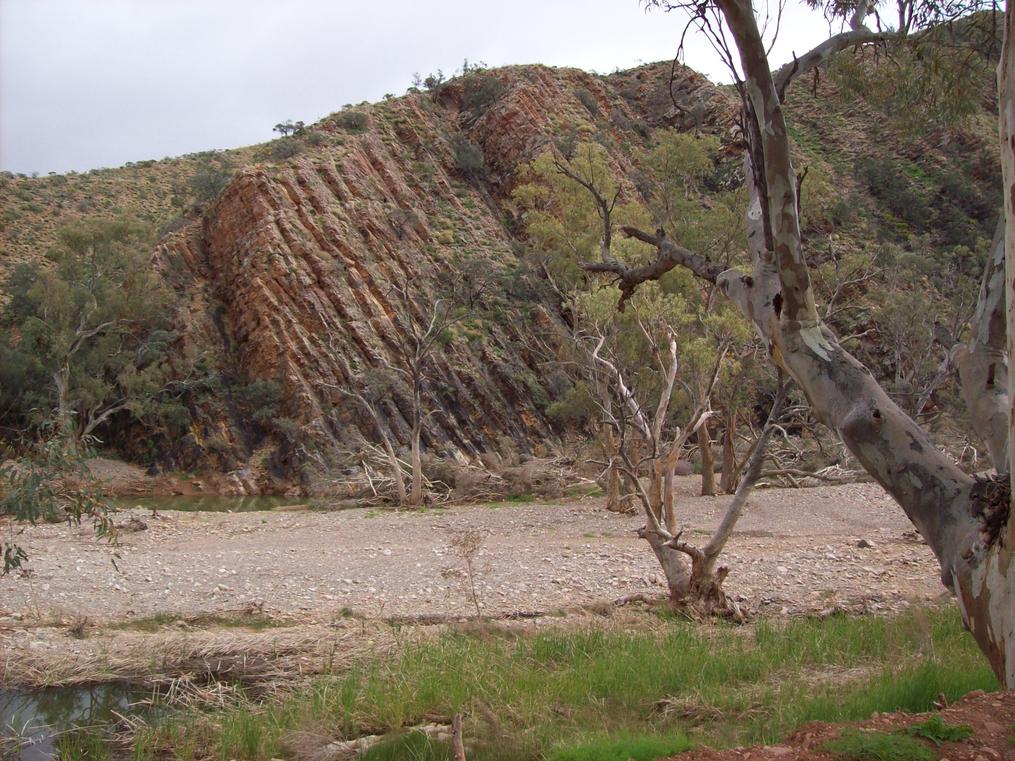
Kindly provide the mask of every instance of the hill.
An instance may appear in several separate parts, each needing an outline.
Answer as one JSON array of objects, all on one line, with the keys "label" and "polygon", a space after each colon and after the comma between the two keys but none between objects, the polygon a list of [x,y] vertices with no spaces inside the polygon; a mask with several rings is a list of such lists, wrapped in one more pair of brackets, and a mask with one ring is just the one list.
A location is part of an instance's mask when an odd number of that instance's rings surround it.
[{"label": "hill", "polygon": [[[397,362],[398,340],[443,295],[473,283],[483,285],[475,311],[442,336],[432,381],[424,389],[431,411],[422,431],[426,450],[461,459],[510,448],[537,453],[562,433],[547,410],[571,385],[554,363],[568,337],[567,314],[526,249],[525,217],[512,196],[524,165],[555,143],[576,137],[602,144],[624,194],[636,198],[645,155],[660,128],[713,133],[723,140],[724,152],[715,169],[715,186],[736,187],[739,167],[735,93],[681,67],[666,62],[604,76],[535,65],[469,72],[429,91],[345,109],[309,127],[303,135],[234,151],[190,156],[80,174],[33,178],[4,176],[0,191],[4,211],[2,272],[37,258],[52,245],[58,227],[87,215],[131,215],[150,221],[163,232],[152,262],[175,293],[176,353],[203,358],[216,380],[186,398],[189,421],[176,435],[119,418],[105,432],[105,441],[130,459],[166,469],[235,471],[248,489],[277,490],[295,482],[309,492],[328,491],[365,441],[378,441],[377,422],[346,393],[351,387],[373,393],[390,436],[403,445],[409,440],[409,389],[377,373]],[[886,108],[828,78],[794,84],[787,102],[800,165],[809,169],[804,188],[815,200],[807,217],[808,241],[826,296],[835,291],[840,263],[854,256],[877,262],[877,280],[887,287],[917,292],[925,308],[960,323],[964,300],[975,287],[1001,195],[990,103],[960,127],[933,128],[914,139]],[[913,314],[859,310],[834,322],[838,330],[858,333],[860,349],[885,377],[916,386],[938,366],[927,330],[913,338]]]}]

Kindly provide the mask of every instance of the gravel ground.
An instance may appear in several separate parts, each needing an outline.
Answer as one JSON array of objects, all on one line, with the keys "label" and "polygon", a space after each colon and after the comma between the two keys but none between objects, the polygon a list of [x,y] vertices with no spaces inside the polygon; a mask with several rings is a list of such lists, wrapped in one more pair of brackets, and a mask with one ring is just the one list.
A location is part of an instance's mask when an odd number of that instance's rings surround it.
[{"label": "gravel ground", "polygon": [[[635,594],[665,591],[648,546],[634,534],[642,520],[605,511],[602,499],[588,498],[566,503],[459,507],[411,513],[382,511],[217,513],[166,512],[154,518],[139,509],[123,513],[119,524],[136,515],[148,529],[122,535],[115,568],[108,548],[95,540],[88,526],[44,525],[28,528],[19,539],[31,554],[31,575],[0,577],[0,625],[17,629],[76,616],[106,622],[170,613],[183,615],[240,609],[253,603],[274,615],[324,623],[348,608],[366,617],[467,614],[474,611],[459,577],[465,565],[449,544],[456,534],[475,529],[483,535],[474,573],[480,606],[486,614],[556,610]],[[754,610],[787,614],[841,607],[868,611],[889,610],[944,595],[932,554],[916,536],[902,512],[876,484],[853,484],[796,490],[771,489],[756,492],[727,550],[727,589]],[[694,497],[699,481],[690,477],[679,481],[679,508],[688,526],[686,536],[700,539],[716,525],[729,498]]]}]

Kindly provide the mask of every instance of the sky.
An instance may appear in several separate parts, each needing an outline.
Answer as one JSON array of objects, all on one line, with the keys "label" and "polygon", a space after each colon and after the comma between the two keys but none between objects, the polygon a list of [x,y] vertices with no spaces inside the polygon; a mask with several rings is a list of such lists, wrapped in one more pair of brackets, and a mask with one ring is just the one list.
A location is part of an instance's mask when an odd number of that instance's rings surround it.
[{"label": "sky", "polygon": [[[377,0],[366,2],[344,0],[0,0],[0,169],[29,173],[78,171],[205,150],[244,146],[273,138],[272,125],[289,118],[310,123],[351,103],[380,100],[386,93],[404,94],[414,72],[455,71],[465,59],[494,66],[529,63],[576,67],[605,73],[675,56],[685,20],[675,12],[646,11],[639,0]],[[826,21],[798,5],[786,10],[772,61],[781,62],[808,49],[829,34]],[[718,82],[730,77],[707,42],[691,34],[685,47],[684,62]]]}]

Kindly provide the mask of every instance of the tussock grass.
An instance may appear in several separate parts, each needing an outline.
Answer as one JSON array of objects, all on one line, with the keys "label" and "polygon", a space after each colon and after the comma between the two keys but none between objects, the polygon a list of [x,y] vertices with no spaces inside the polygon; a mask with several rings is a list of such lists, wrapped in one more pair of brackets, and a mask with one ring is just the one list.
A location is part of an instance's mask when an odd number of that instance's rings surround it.
[{"label": "tussock grass", "polygon": [[[651,757],[654,739],[673,740],[686,732],[692,741],[718,745],[776,741],[805,721],[860,721],[876,711],[928,711],[940,693],[953,700],[974,689],[997,689],[997,682],[954,611],[914,611],[893,619],[834,617],[824,620],[762,621],[750,629],[672,621],[648,631],[627,631],[607,624],[575,630],[555,629],[508,638],[449,631],[433,639],[407,643],[385,659],[362,661],[340,673],[317,678],[306,688],[260,705],[245,703],[203,720],[183,719],[163,730],[192,738],[196,747],[215,747],[220,758],[265,760],[283,753],[285,738],[304,727],[329,727],[336,738],[403,731],[463,710],[469,717],[467,729],[470,758],[479,761],[567,760],[574,748],[587,748],[586,759],[616,747],[631,757],[639,746]],[[660,705],[700,706],[696,721],[687,720],[688,711],[665,711]],[[856,678],[820,679],[827,672],[856,674]],[[645,737],[645,746],[622,745]]]},{"label": "tussock grass", "polygon": [[936,755],[925,745],[906,735],[850,730],[845,730],[841,736],[824,744],[822,748],[841,759],[863,761],[935,761]]}]

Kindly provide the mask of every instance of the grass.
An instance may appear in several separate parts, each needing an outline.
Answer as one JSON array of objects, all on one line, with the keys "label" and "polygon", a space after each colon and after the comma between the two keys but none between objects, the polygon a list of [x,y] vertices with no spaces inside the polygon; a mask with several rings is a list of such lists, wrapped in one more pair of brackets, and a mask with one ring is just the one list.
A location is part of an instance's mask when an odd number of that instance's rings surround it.
[{"label": "grass", "polygon": [[937,757],[927,746],[910,736],[880,732],[865,732],[854,730],[845,730],[840,737],[824,744],[821,748],[841,759],[856,759],[860,761],[935,761]]},{"label": "grass", "polygon": [[[407,642],[394,654],[358,665],[342,673],[319,677],[307,687],[258,704],[249,701],[209,716],[185,716],[168,722],[160,731],[175,742],[217,749],[218,757],[260,761],[283,755],[286,737],[308,728],[325,727],[332,736],[396,733],[464,711],[467,715],[467,737],[472,761],[535,761],[542,758],[568,759],[569,748],[608,753],[612,747],[655,748],[657,741],[676,742],[680,737],[715,745],[777,741],[806,721],[860,721],[876,711],[927,711],[942,692],[950,701],[974,689],[996,690],[998,683],[953,610],[912,611],[894,619],[835,617],[824,620],[760,621],[752,628],[706,627],[679,620],[657,622],[649,632],[610,626],[522,633],[508,629],[450,631],[431,639]],[[711,717],[692,723],[688,714]]]},{"label": "grass", "polygon": [[625,732],[614,735],[599,735],[577,744],[550,752],[547,756],[547,761],[648,761],[673,755],[691,749],[692,743],[683,732],[671,731],[664,734],[642,735]]},{"label": "grass", "polygon": [[971,728],[965,725],[953,725],[944,721],[938,714],[923,722],[909,726],[906,731],[910,736],[923,738],[931,741],[938,746],[945,742],[960,742],[969,738],[973,733]]}]

